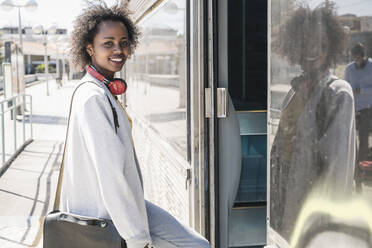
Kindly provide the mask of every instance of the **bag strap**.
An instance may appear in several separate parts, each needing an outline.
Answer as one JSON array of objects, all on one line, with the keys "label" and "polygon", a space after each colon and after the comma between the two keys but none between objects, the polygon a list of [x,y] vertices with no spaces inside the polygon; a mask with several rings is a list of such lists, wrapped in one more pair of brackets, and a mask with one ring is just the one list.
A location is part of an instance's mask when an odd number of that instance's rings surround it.
[{"label": "bag strap", "polygon": [[326,87],[322,93],[320,100],[317,105],[316,108],[316,115],[318,130],[318,140],[323,133],[324,133],[325,129],[325,120],[326,114],[325,109],[328,105],[326,104],[327,98],[325,94],[329,90],[329,86],[335,81],[339,79],[335,77],[333,77],[326,83]]},{"label": "bag strap", "polygon": [[[70,105],[68,121],[66,135],[64,147],[64,151],[63,152],[61,166],[59,174],[58,182],[56,191],[54,204],[53,209],[53,211],[58,211],[59,209],[61,190],[61,186],[63,177],[64,167],[64,160],[67,140],[69,129],[70,120],[72,107],[73,99],[76,92],[79,87],[86,83],[92,83],[98,86],[97,84],[92,81],[86,81],[77,86],[72,95]],[[116,110],[115,109],[112,104],[107,94],[106,95],[108,100],[110,104],[110,106],[113,112],[115,131],[117,134],[117,128],[119,127]]]}]

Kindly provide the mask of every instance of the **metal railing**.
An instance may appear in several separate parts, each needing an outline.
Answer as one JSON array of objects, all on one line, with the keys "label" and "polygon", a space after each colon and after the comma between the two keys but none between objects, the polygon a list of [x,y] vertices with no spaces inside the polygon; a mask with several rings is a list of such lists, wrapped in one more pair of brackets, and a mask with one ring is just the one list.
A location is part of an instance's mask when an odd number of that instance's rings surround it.
[{"label": "metal railing", "polygon": [[[10,164],[15,158],[23,149],[26,145],[32,142],[33,137],[32,118],[32,96],[24,94],[19,94],[10,98],[0,101],[0,108],[1,142],[1,156],[2,162],[0,168],[0,176],[2,175]],[[26,117],[25,112],[27,103],[28,103],[29,107],[28,123],[30,127],[29,136],[30,136],[26,141]],[[19,132],[21,132],[23,136],[21,142],[17,142],[18,138]],[[22,131],[17,130],[19,127],[16,122],[22,122]],[[8,127],[10,129],[13,125],[13,134],[10,132],[6,132]],[[11,149],[12,144],[13,142],[13,151],[7,153],[7,148]],[[11,136],[13,137],[6,138],[6,135]],[[7,113],[11,113],[8,117]],[[26,99],[30,100],[27,102]]]}]

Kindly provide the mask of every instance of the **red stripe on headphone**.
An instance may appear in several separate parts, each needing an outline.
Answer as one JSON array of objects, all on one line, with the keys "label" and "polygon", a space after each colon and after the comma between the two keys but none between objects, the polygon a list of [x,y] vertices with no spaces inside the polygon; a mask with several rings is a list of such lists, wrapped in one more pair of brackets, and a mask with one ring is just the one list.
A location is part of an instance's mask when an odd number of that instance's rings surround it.
[{"label": "red stripe on headphone", "polygon": [[103,82],[103,81],[105,78],[105,77],[90,66],[87,66],[86,68],[87,72],[100,81]]}]

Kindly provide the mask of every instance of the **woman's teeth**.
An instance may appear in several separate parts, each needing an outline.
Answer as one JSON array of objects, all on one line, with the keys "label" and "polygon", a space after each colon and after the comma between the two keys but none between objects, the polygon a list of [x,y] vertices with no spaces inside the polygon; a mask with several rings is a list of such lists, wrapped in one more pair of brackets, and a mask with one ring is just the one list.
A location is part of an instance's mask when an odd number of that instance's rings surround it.
[{"label": "woman's teeth", "polygon": [[314,61],[318,59],[320,57],[317,56],[315,57],[306,57],[306,60],[309,61]]},{"label": "woman's teeth", "polygon": [[111,58],[110,60],[114,62],[115,62],[119,63],[123,61],[123,59],[121,58]]}]

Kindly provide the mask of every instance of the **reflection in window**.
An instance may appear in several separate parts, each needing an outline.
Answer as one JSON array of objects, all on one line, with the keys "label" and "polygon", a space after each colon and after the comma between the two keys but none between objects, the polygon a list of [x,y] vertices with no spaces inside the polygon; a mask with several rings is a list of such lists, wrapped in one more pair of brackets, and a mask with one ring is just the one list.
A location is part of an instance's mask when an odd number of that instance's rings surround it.
[{"label": "reflection in window", "polygon": [[157,133],[168,141],[178,151],[185,157],[187,153],[186,110],[186,80],[185,69],[186,63],[185,48],[186,44],[185,39],[185,0],[175,0],[171,1],[167,1],[157,10],[139,24],[142,35],[139,46],[136,50],[134,56],[127,62],[127,79],[130,86],[127,95],[128,106],[138,115],[144,118]]},{"label": "reflection in window", "polygon": [[[372,69],[368,65],[368,57],[372,48],[372,2],[367,0],[354,2],[347,0],[330,1],[312,0],[307,1],[273,0],[271,8],[271,60],[269,137],[270,165],[270,225],[274,231],[270,235],[278,235],[294,247],[309,247],[313,240],[321,238],[323,244],[329,243],[329,247],[343,240],[360,240],[342,247],[356,247],[357,242],[371,243],[364,237],[355,237],[355,233],[372,234],[362,215],[372,213],[367,204],[372,198],[371,184],[367,176],[372,164],[372,156],[369,156],[370,125],[364,124],[372,117],[369,113],[361,114],[359,110],[372,107]],[[356,65],[357,57],[352,51],[357,43],[363,43],[363,54],[358,53],[366,72],[361,72],[361,66]],[[363,195],[365,200],[354,200],[355,195]],[[356,142],[364,150],[356,153]],[[345,209],[350,219],[345,220]],[[354,133],[356,124],[358,132]]]}]

